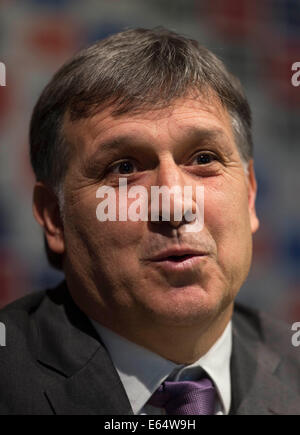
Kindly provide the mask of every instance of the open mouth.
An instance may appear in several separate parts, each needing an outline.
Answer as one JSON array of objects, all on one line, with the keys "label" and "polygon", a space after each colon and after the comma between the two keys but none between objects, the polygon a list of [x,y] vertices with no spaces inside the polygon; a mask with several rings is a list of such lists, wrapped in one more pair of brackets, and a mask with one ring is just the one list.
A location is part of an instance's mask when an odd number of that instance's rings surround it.
[{"label": "open mouth", "polygon": [[187,254],[183,255],[174,255],[163,258],[156,261],[168,261],[179,262],[187,260],[187,259],[195,257],[195,254]]}]

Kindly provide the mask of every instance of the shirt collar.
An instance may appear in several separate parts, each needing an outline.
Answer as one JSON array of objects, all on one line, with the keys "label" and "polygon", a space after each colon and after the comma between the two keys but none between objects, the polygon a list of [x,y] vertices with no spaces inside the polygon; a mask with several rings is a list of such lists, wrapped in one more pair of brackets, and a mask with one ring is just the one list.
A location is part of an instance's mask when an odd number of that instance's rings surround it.
[{"label": "shirt collar", "polygon": [[149,399],[162,382],[172,374],[173,380],[191,379],[192,373],[199,367],[206,371],[215,384],[224,414],[228,414],[230,408],[231,396],[230,361],[232,343],[232,329],[231,322],[228,323],[223,333],[207,353],[197,361],[190,365],[186,366],[174,363],[154,353],[149,350],[130,341],[92,320],[91,320],[107,349],[123,384],[134,414],[138,414]]},{"label": "shirt collar", "polygon": [[174,380],[194,379],[189,376],[189,372],[192,374],[195,369],[201,367],[210,377],[213,381],[217,391],[221,404],[222,411],[225,415],[229,413],[231,402],[231,387],[230,366],[230,362],[232,347],[232,323],[229,322],[221,336],[219,338],[206,354],[202,356],[199,360],[190,365],[180,368]]}]

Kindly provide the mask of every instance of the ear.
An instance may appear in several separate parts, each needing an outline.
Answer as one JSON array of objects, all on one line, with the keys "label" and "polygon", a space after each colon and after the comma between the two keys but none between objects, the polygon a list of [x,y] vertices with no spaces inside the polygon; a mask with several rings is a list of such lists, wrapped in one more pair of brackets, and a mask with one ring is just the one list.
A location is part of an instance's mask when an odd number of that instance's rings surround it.
[{"label": "ear", "polygon": [[33,199],[33,213],[36,220],[44,229],[44,233],[48,243],[49,248],[55,253],[59,254],[63,254],[65,249],[63,226],[57,197],[43,182],[37,182],[34,188]]},{"label": "ear", "polygon": [[258,230],[259,226],[259,220],[256,213],[255,203],[256,199],[257,189],[257,184],[255,175],[253,159],[252,158],[249,162],[248,167],[248,173],[247,177],[248,181],[248,202],[250,221],[251,229],[252,233],[254,233]]}]

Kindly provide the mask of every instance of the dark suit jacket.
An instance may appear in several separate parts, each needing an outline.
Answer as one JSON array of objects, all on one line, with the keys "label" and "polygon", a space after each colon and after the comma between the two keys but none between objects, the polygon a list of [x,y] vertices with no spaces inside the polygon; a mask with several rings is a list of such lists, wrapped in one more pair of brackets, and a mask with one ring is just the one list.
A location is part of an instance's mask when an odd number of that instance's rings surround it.
[{"label": "dark suit jacket", "polygon": [[[0,414],[99,414],[110,415],[132,414],[132,410],[124,389],[117,373],[105,348],[88,318],[83,314],[70,297],[64,282],[55,289],[34,293],[11,304],[0,312],[0,321],[6,325],[6,347],[0,347]],[[291,333],[266,316],[236,305],[233,319],[233,350],[231,362],[232,390],[232,403],[231,414],[300,414],[300,350],[291,346]]]}]

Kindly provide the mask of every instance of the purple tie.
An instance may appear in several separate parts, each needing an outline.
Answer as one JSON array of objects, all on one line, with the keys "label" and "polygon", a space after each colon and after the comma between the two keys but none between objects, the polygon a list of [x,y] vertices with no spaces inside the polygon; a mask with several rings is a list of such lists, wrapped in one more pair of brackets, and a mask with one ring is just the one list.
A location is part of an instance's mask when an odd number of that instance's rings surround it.
[{"label": "purple tie", "polygon": [[148,402],[150,405],[166,409],[165,410],[168,415],[213,415],[215,410],[215,400],[216,390],[210,379],[204,378],[199,381],[185,381],[173,382],[165,381],[154,393]]}]

